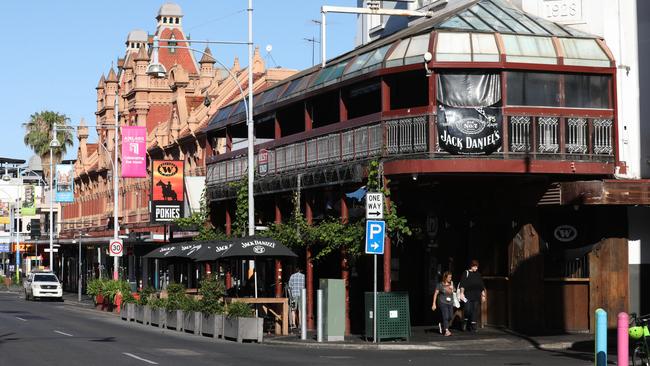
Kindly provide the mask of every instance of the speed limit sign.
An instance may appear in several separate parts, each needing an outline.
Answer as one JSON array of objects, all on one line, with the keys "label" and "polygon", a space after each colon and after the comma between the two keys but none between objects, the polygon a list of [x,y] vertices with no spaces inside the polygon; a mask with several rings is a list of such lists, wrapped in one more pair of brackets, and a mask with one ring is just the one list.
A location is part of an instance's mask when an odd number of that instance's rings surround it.
[{"label": "speed limit sign", "polygon": [[117,256],[121,257],[123,254],[123,241],[120,239],[114,239],[110,241],[109,248],[110,256]]}]

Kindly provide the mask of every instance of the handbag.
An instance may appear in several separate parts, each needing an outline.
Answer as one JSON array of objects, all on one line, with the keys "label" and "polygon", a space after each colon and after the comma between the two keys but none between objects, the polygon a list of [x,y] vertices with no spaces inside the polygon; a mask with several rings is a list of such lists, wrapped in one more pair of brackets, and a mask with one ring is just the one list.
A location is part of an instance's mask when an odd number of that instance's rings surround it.
[{"label": "handbag", "polygon": [[[460,292],[459,294],[460,288],[455,291],[453,291],[453,307],[455,308],[459,308],[461,307],[460,300]],[[452,283],[452,290],[453,288],[453,281]]]}]

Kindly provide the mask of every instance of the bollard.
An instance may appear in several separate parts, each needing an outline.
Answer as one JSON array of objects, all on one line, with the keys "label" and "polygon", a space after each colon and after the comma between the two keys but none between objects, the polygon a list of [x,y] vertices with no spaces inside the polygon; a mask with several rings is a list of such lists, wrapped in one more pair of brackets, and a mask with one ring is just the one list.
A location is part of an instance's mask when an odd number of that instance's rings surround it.
[{"label": "bollard", "polygon": [[627,366],[629,363],[629,340],[628,336],[629,318],[627,313],[623,312],[618,314],[617,335],[617,360],[619,366]]},{"label": "bollard", "polygon": [[317,290],[317,342],[323,342],[323,291],[324,290],[321,289]]},{"label": "bollard", "polygon": [[596,342],[595,353],[595,366],[607,366],[607,315],[606,311],[600,308],[595,311],[596,319],[596,337],[595,344]]},{"label": "bollard", "polygon": [[306,313],[307,309],[306,300],[307,302],[306,295],[307,297],[306,291],[307,290],[303,288],[301,291],[301,303],[300,314],[301,336],[301,340],[306,340],[307,338],[307,317]]}]

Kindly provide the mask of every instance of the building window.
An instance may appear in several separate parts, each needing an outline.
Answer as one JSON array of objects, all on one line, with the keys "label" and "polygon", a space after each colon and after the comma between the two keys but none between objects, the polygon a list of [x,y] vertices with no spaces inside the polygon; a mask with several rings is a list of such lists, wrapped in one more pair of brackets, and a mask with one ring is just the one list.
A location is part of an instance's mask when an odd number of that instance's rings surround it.
[{"label": "building window", "polygon": [[437,98],[439,102],[445,105],[455,107],[486,107],[495,105],[501,101],[501,93],[500,74],[496,73],[477,72],[475,73],[442,73],[438,75],[437,84]]},{"label": "building window", "polygon": [[[171,42],[168,42],[168,46],[173,47],[177,46],[177,42],[173,41],[169,41]],[[169,52],[172,53],[172,54],[176,52],[176,48],[171,48],[170,47]],[[175,40],[176,39],[174,35],[172,34],[170,38],[171,40]]]},{"label": "building window", "polygon": [[175,23],[178,24],[179,24],[180,20],[180,18],[175,18]]},{"label": "building window", "polygon": [[163,19],[163,23],[167,23],[167,19],[165,16]]},{"label": "building window", "polygon": [[611,105],[609,96],[611,88],[611,77],[607,75],[577,74],[543,73],[539,72],[507,72],[507,104],[518,106],[535,106],[554,107],[610,109]]}]

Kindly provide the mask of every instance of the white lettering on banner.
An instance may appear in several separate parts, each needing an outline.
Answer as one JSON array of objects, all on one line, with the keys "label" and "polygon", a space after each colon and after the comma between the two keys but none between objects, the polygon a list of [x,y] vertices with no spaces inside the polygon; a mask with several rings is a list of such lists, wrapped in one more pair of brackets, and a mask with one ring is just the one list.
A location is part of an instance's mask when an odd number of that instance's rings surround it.
[{"label": "white lettering on banner", "polygon": [[272,248],[276,247],[275,246],[275,243],[266,241],[258,240],[251,240],[253,241],[243,242],[241,246],[242,248],[246,248],[251,246],[258,245],[266,246]]},{"label": "white lettering on banner", "polygon": [[443,130],[440,136],[440,140],[459,149],[483,149],[488,146],[492,146],[498,144],[501,137],[498,131],[494,131],[493,133],[487,136],[479,138],[474,138],[467,135],[464,140],[460,137],[452,136],[446,133],[448,132]]},{"label": "white lettering on banner", "polygon": [[171,221],[180,218],[180,206],[157,206],[155,212],[155,216],[156,220],[165,221]]}]

